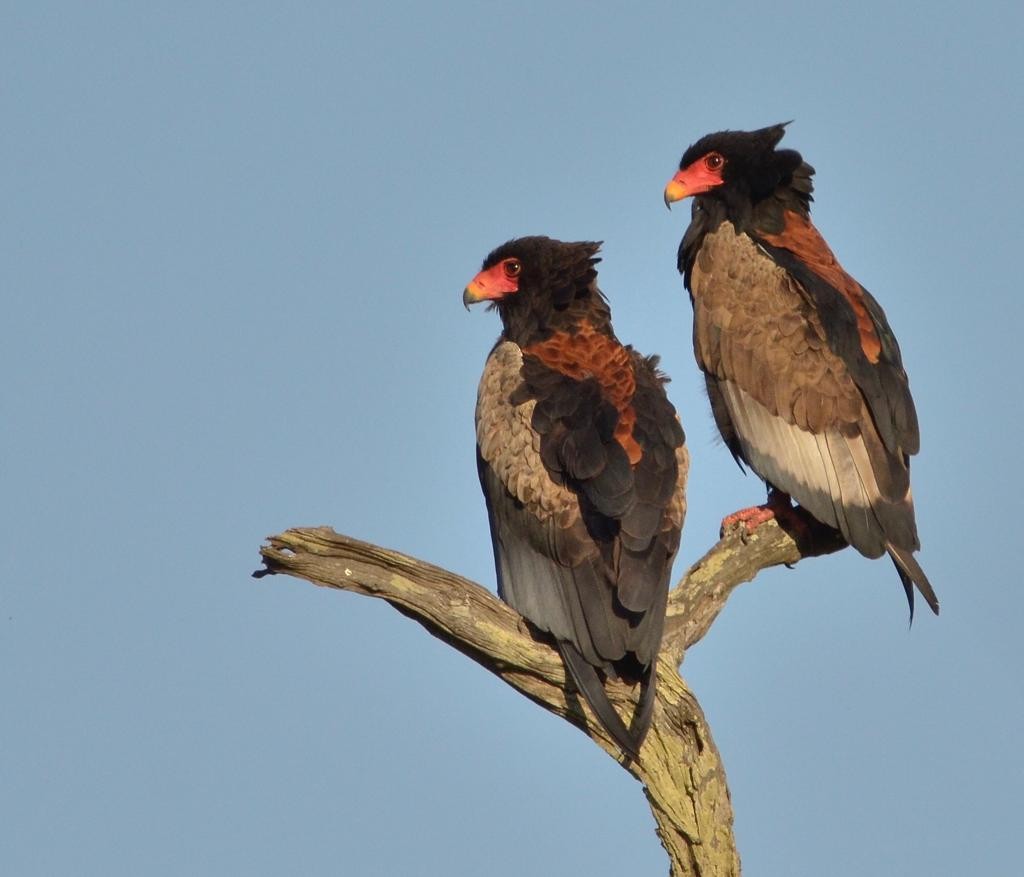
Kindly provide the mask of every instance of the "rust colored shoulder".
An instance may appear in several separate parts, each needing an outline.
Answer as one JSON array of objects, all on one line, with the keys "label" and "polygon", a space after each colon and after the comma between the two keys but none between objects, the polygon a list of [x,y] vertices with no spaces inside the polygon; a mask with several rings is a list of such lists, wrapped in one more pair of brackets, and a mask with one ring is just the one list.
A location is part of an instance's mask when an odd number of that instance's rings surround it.
[{"label": "rust colored shoulder", "polygon": [[588,322],[582,322],[574,333],[557,332],[546,339],[523,348],[524,355],[533,356],[550,369],[575,380],[594,378],[601,387],[602,396],[615,408],[619,416],[614,435],[633,466],[640,461],[642,449],[633,436],[636,414],[632,404],[636,386],[636,381],[629,351],[613,337],[599,332]]},{"label": "rust colored shoulder", "polygon": [[843,295],[853,310],[856,318],[861,347],[867,359],[872,363],[878,363],[881,352],[881,343],[864,297],[864,292],[859,283],[844,270],[821,235],[808,218],[791,211],[785,211],[783,230],[778,234],[760,233],[759,237],[767,243],[789,251],[819,277]]}]

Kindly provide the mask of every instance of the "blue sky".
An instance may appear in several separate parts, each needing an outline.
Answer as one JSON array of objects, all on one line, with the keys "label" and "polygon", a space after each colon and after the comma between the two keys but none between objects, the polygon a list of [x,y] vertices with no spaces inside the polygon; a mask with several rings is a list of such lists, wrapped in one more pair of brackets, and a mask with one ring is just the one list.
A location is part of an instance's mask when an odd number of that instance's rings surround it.
[{"label": "blue sky", "polygon": [[0,545],[0,864],[6,874],[662,874],[666,867],[640,787],[577,731],[545,713],[383,604],[281,577],[252,581],[262,538],[293,525],[322,524],[417,555],[493,587],[491,548],[473,460],[476,379],[499,328],[494,314],[463,311],[460,292],[491,247],[522,233],[605,241],[601,276],[622,340],[662,357],[693,455],[689,514],[676,575],[714,543],[720,517],[763,496],[717,443],[690,346],[690,308],[674,263],[688,211],[665,212],[660,195],[684,148],[705,132],[795,119],[785,139],[818,169],[814,218],[843,263],[883,304],[900,339],[920,415],[924,445],[913,471],[924,566],[943,601],[940,619],[923,612],[908,633],[902,592],[891,566],[849,552],[766,573],[737,592],[707,638],[688,654],[682,671],[706,710],[730,778],[739,848],[748,874],[919,875],[1016,872],[1023,783],[1018,440],[1024,412],[1019,385],[1022,119],[1019,4],[723,4],[461,3],[439,4],[55,4],[6,2],[0,12],[0,278],[4,307],[0,400]]}]

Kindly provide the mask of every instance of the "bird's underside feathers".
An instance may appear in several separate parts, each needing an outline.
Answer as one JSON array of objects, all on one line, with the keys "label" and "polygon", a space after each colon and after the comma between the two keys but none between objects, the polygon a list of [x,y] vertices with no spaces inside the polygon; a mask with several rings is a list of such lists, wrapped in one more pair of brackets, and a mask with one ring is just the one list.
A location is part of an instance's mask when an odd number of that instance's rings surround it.
[{"label": "bird's underside feathers", "polygon": [[[590,342],[599,356],[604,377],[573,366],[572,352],[560,349],[559,344],[582,343],[578,333],[524,350],[502,338],[489,356],[479,387],[477,410],[478,466],[490,517],[500,595],[527,619],[555,638],[575,682],[621,748],[635,757],[650,718],[654,686],[651,678],[661,640],[670,571],[685,511],[684,487],[688,461],[681,428],[652,362],[604,337]],[[619,675],[646,683],[630,731],[612,709],[595,668],[612,677]]]},{"label": "bird's underside feathers", "polygon": [[[909,455],[917,451],[917,421],[896,343],[877,303],[838,266],[822,240],[818,246],[819,264],[814,264],[811,251],[796,255],[787,248],[781,258],[775,251],[784,243],[797,247],[779,234],[774,244],[753,238],[726,220],[689,243],[694,256],[686,266],[694,309],[694,345],[698,362],[705,374],[715,420],[729,449],[771,485],[791,495],[817,519],[838,529],[851,544],[868,557],[890,554],[912,601],[912,581],[935,611],[939,608],[930,584],[912,555],[918,546],[909,478]],[[857,288],[835,289],[847,281]]]}]

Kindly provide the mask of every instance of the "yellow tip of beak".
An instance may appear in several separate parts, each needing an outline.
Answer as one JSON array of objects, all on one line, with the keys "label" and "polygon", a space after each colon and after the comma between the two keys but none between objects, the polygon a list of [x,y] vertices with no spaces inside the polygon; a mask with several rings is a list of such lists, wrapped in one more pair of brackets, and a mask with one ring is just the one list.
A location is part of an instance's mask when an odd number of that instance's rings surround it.
[{"label": "yellow tip of beak", "polygon": [[465,289],[463,295],[463,303],[467,311],[471,305],[484,300],[483,291],[476,282],[471,282]]},{"label": "yellow tip of beak", "polygon": [[666,186],[664,192],[664,202],[670,210],[672,203],[688,197],[688,192],[686,187],[680,182],[673,178]]}]

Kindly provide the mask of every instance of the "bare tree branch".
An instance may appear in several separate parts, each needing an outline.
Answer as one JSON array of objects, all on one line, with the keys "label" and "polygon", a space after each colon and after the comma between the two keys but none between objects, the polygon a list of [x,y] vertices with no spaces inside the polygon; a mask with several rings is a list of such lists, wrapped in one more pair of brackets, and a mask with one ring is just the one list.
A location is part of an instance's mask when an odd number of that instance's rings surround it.
[{"label": "bare tree branch", "polygon": [[779,565],[793,565],[803,558],[833,553],[847,545],[838,532],[816,521],[800,508],[791,510],[789,526],[785,529],[775,520],[761,525],[751,534],[743,525],[734,526],[698,561],[690,568],[670,594],[662,652],[672,658],[676,667],[681,663],[684,652],[704,636],[736,587],[751,580],[763,569]]},{"label": "bare tree branch", "polygon": [[[307,579],[314,584],[381,598],[548,710],[581,728],[643,784],[663,845],[670,856],[672,877],[739,875],[740,867],[732,830],[733,816],[724,769],[700,706],[677,671],[685,650],[705,635],[734,588],[769,566],[795,563],[802,557],[837,550],[844,544],[829,531],[800,529],[797,541],[773,521],[748,534],[742,528],[729,532],[687,573],[670,595],[665,638],[659,663],[655,715],[637,762],[627,761],[567,682],[564,666],[554,646],[490,591],[446,570],[402,554],[338,534],[328,528],[292,529],[271,538],[261,550],[265,568],[254,575],[283,573]],[[635,706],[635,690],[619,681],[608,683],[609,699],[627,716]]]}]

